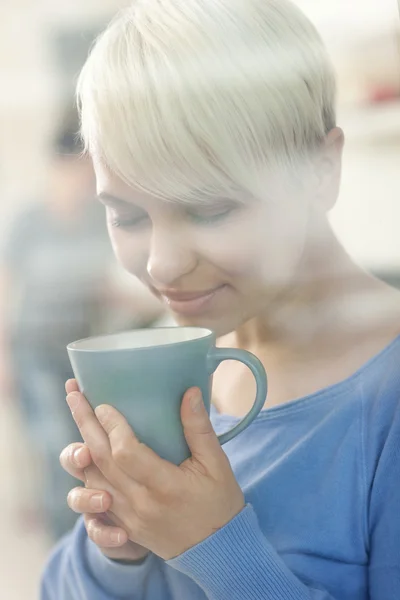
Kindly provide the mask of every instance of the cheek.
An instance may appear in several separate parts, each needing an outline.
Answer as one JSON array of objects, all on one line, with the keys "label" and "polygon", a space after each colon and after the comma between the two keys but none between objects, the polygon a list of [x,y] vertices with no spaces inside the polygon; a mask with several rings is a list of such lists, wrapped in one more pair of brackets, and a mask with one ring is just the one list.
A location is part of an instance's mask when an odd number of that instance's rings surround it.
[{"label": "cheek", "polygon": [[305,215],[293,212],[292,214],[281,214],[275,215],[273,222],[273,227],[270,226],[264,235],[263,255],[259,259],[259,266],[263,279],[267,280],[269,284],[280,286],[294,282],[304,251],[307,232],[307,219]]},{"label": "cheek", "polygon": [[252,236],[248,236],[244,229],[237,227],[230,226],[202,232],[193,232],[192,239],[197,254],[201,263],[211,266],[226,282],[234,285],[234,280],[253,268],[254,264],[254,258],[258,253],[257,244]]},{"label": "cheek", "polygon": [[140,277],[146,269],[147,261],[147,243],[138,236],[129,235],[128,233],[113,227],[109,225],[108,228],[112,247],[117,260],[123,267],[127,271],[133,275]]},{"label": "cheek", "polygon": [[238,288],[244,288],[249,285],[256,286],[261,285],[275,285],[293,279],[299,262],[303,253],[306,228],[304,217],[292,214],[292,216],[282,215],[268,215],[269,218],[261,218],[247,222],[243,221],[239,229],[208,239],[206,245],[203,241],[203,246],[206,250],[205,259],[214,265],[219,271],[224,273],[229,283]]}]

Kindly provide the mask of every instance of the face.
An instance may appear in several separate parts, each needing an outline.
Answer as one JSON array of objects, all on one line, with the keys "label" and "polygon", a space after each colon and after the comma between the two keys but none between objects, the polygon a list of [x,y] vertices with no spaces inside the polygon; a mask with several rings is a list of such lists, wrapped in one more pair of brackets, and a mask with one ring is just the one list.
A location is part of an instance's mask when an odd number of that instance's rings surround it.
[{"label": "face", "polygon": [[103,165],[94,161],[99,200],[105,205],[109,231],[115,253],[124,268],[137,277],[157,296],[163,300],[179,325],[207,326],[221,335],[234,330],[253,317],[266,313],[274,301],[288,288],[295,286],[307,237],[309,217],[309,204],[305,195],[293,189],[290,193],[278,178],[269,182],[269,200],[261,201],[246,197],[243,202],[230,198],[215,199],[209,205],[172,203],[148,195],[133,189],[107,170]]},{"label": "face", "polygon": [[257,315],[265,318],[286,292],[297,287],[302,278],[303,257],[313,244],[314,227],[333,205],[337,197],[339,187],[343,132],[336,128],[329,133],[316,158],[297,181],[288,181],[288,176],[277,172],[265,182],[265,196],[262,200],[246,197],[241,199],[223,198],[199,205],[167,202],[133,189],[114,175],[99,161],[93,160],[99,198],[106,207],[109,232],[116,256],[126,270],[137,277],[159,298],[163,300],[178,324],[210,327],[220,336],[233,331]]},{"label": "face", "polygon": [[305,204],[301,198],[278,197],[278,188],[273,203],[263,202],[248,198],[244,203],[228,198],[221,198],[208,206],[174,204],[147,195],[132,189],[99,164],[95,164],[99,200],[105,204],[109,231],[115,253],[124,268],[137,277],[158,297],[162,299],[179,325],[192,325],[209,327],[221,335],[234,330],[250,319],[266,311],[283,289],[293,285],[305,242],[307,227],[307,212]]}]

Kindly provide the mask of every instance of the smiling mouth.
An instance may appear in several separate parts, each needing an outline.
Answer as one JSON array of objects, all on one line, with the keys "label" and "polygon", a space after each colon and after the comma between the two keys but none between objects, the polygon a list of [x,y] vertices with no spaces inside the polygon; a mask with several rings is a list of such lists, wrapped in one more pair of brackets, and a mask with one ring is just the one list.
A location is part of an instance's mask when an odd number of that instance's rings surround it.
[{"label": "smiling mouth", "polygon": [[173,312],[189,315],[199,313],[207,309],[210,303],[218,293],[219,293],[227,286],[221,285],[216,288],[202,292],[187,292],[189,293],[168,291],[160,292],[161,296],[164,301]]}]

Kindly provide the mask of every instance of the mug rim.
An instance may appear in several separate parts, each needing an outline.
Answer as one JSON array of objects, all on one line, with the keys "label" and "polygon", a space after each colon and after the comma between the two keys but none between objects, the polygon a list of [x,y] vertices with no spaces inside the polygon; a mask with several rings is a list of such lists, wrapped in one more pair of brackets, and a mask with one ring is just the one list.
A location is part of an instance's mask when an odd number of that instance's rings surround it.
[{"label": "mug rim", "polygon": [[[144,328],[139,328],[123,331],[100,335],[90,336],[72,342],[67,345],[67,351],[86,353],[122,352],[140,351],[158,348],[163,348],[169,346],[177,346],[194,342],[212,337],[216,337],[214,331],[206,327],[192,326],[162,326],[164,327]],[[161,344],[156,344],[148,346],[144,346],[121,348],[114,348],[110,347],[106,348],[89,348],[79,347],[79,345],[90,340],[105,340],[108,338],[126,334],[139,333],[143,332],[145,330],[151,331],[164,330],[174,331],[179,330],[196,330],[206,332],[202,336],[187,340],[173,341]]]}]

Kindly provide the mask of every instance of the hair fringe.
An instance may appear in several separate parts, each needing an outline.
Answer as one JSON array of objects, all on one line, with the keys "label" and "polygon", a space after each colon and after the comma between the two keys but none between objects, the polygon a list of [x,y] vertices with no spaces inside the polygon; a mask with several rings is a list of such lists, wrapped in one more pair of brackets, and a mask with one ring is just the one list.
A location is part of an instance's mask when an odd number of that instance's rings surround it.
[{"label": "hair fringe", "polygon": [[139,0],[118,14],[94,45],[78,81],[77,98],[81,119],[81,131],[85,149],[130,186],[164,199],[185,202],[224,195],[242,196],[244,190],[256,196],[264,197],[269,173],[278,169],[295,170],[316,150],[328,131],[335,126],[335,79],[332,66],[322,41],[315,28],[296,6],[285,0],[189,0],[184,3],[177,0]]}]

